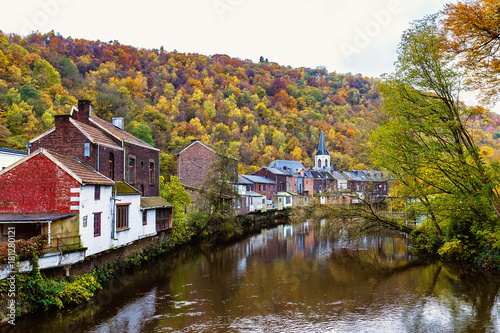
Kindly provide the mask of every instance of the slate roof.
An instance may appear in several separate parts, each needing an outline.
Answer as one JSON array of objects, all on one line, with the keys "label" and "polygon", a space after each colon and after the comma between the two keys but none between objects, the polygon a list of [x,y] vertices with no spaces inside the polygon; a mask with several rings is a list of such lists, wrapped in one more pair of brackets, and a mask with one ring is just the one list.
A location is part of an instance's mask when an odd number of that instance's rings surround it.
[{"label": "slate roof", "polygon": [[277,183],[265,177],[252,175],[240,175],[240,176],[245,178],[253,183],[270,184],[275,184]]},{"label": "slate roof", "polygon": [[241,175],[238,175],[238,184],[241,185],[249,185],[253,184],[253,182],[246,178]]},{"label": "slate roof", "polygon": [[15,150],[6,148],[0,148],[0,152],[9,153],[16,155],[24,155],[24,156],[28,155],[28,153],[24,151]]},{"label": "slate roof", "polygon": [[141,208],[144,209],[148,209],[165,208],[172,207],[174,206],[164,199],[160,197],[142,197],[140,198],[141,202]]},{"label": "slate roof", "polygon": [[294,170],[299,169],[304,169],[304,168],[303,164],[299,161],[283,160],[276,160],[272,162],[271,162],[269,166],[271,168],[282,169],[290,169]]},{"label": "slate roof", "polygon": [[320,155],[330,155],[327,150],[325,141],[324,137],[324,133],[325,132],[321,131],[320,139],[319,142],[318,149],[315,155],[317,156]]}]

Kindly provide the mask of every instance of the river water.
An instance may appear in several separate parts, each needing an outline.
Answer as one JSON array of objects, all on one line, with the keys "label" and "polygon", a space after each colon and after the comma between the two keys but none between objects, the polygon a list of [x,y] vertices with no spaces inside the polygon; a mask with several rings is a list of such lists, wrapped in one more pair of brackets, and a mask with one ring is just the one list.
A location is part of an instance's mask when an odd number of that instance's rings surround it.
[{"label": "river water", "polygon": [[500,332],[500,277],[437,263],[415,265],[407,250],[408,244],[405,238],[389,237],[365,238],[358,243],[334,242],[314,232],[312,225],[306,223],[295,227],[285,226],[263,231],[236,244],[222,248],[208,247],[189,249],[147,264],[135,272],[120,275],[92,302],[77,308],[55,311],[19,319],[13,331],[28,332],[265,332]]}]

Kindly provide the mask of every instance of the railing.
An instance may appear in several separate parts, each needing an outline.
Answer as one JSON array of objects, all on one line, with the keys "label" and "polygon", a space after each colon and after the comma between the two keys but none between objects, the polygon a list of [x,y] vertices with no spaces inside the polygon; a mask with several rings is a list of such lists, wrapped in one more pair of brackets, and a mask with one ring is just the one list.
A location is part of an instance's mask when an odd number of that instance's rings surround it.
[{"label": "railing", "polygon": [[56,236],[51,237],[50,247],[48,244],[44,246],[43,252],[45,253],[49,252],[58,251],[65,251],[77,249],[81,248],[81,241],[80,236],[68,236],[64,237]]}]

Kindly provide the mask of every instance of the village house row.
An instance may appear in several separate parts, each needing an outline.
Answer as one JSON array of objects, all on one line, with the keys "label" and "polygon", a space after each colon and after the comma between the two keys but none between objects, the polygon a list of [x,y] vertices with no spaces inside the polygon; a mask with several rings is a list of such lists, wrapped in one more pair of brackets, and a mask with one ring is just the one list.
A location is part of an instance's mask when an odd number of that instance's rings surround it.
[{"label": "village house row", "polygon": [[[92,114],[90,101],[80,100],[69,115],[55,115],[55,127],[28,142],[29,153],[0,148],[0,224],[2,231],[0,242],[6,241],[9,228],[15,227],[16,239],[28,239],[43,233],[48,234],[48,243],[44,251],[45,255],[39,260],[40,268],[65,267],[68,275],[71,265],[104,252],[129,245],[139,240],[163,235],[172,228],[172,205],[159,196],[159,150],[123,130],[123,118],[114,118],[110,124]],[[231,158],[238,181],[237,185],[239,197],[234,204],[238,214],[271,209],[283,209],[294,205],[306,204],[315,196],[323,203],[354,203],[360,199],[376,200],[387,196],[387,178],[385,173],[374,171],[335,172],[330,166],[330,156],[327,150],[322,132],[313,168],[305,169],[301,162],[277,160],[249,175],[237,175],[238,160]],[[194,141],[178,154],[178,178],[194,199],[202,188],[210,165],[223,155],[219,149],[199,141]],[[0,279],[8,276],[9,269],[5,267],[0,270]]]},{"label": "village house row", "polygon": [[[240,214],[271,209],[282,209],[298,205],[308,204],[310,200],[316,198],[323,204],[339,203],[356,204],[363,200],[374,202],[381,201],[388,196],[388,173],[379,171],[363,170],[354,170],[350,172],[340,172],[332,170],[330,155],[327,149],[323,132],[321,132],[318,148],[315,157],[315,167],[306,169],[300,161],[278,160],[271,162],[269,166],[260,168],[251,175],[237,175],[238,179],[237,185],[239,197],[236,203],[236,211]],[[202,190],[207,173],[211,164],[223,155],[219,149],[201,141],[195,140],[178,154],[177,163],[177,173],[180,181],[194,198]],[[237,174],[237,160],[233,169]],[[226,157],[230,160],[234,158]]]}]

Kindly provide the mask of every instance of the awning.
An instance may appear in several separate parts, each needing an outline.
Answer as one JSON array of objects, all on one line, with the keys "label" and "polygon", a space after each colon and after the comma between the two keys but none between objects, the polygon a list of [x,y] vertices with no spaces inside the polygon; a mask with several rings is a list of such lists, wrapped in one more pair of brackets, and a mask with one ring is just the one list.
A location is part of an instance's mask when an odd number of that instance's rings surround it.
[{"label": "awning", "polygon": [[30,223],[39,222],[54,221],[74,216],[77,214],[73,213],[35,213],[31,214],[19,213],[0,213],[0,223]]}]

